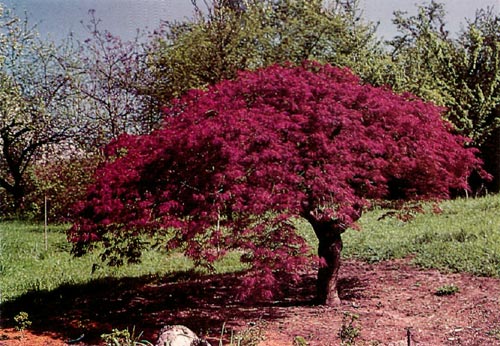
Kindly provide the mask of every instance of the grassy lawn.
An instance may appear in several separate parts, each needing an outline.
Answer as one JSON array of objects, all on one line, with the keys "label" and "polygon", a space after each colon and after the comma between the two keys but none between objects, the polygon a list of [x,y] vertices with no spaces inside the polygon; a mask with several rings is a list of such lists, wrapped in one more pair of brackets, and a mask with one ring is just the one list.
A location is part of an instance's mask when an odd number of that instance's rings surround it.
[{"label": "grassy lawn", "polygon": [[360,258],[370,262],[374,262],[394,258],[413,257],[414,263],[425,268],[436,268],[444,271],[469,272],[478,275],[500,277],[500,195],[475,199],[460,199],[452,201],[445,201],[439,205],[441,212],[436,214],[429,212],[418,214],[412,220],[405,222],[401,221],[394,217],[387,217],[380,219],[387,211],[383,210],[375,210],[364,215],[361,221],[361,231],[347,231],[344,238],[344,256]]},{"label": "grassy lawn", "polygon": [[[440,205],[442,212],[438,214],[427,213],[417,214],[412,221],[403,222],[393,217],[388,217],[378,220],[388,211],[384,210],[376,210],[366,213],[361,220],[361,231],[348,230],[344,237],[344,257],[359,258],[373,262],[394,258],[412,256],[415,263],[423,267],[454,271],[467,271],[475,274],[500,277],[500,195],[477,199],[458,200],[445,202]],[[73,258],[69,252],[71,247],[64,234],[65,226],[51,227],[48,237],[48,250],[45,250],[43,230],[43,226],[19,222],[2,222],[0,226],[0,276],[1,302],[10,300],[30,290],[51,290],[63,284],[81,284],[104,277],[137,277],[147,275],[162,275],[174,272],[193,269],[193,263],[177,253],[169,255],[152,250],[145,253],[141,264],[128,265],[118,268],[100,265],[100,261],[97,253],[89,254],[81,258]],[[241,270],[236,254],[216,265],[216,271],[220,273]],[[299,223],[301,231],[314,246],[314,235],[306,223]]]},{"label": "grassy lawn", "polygon": [[[189,271],[195,268],[192,261],[179,254],[167,255],[157,250],[151,250],[144,253],[140,264],[127,265],[120,267],[109,267],[101,263],[98,251],[79,258],[73,257],[70,252],[71,244],[67,242],[65,232],[68,226],[59,226],[50,228],[48,235],[48,250],[45,250],[43,226],[21,222],[1,222],[0,227],[0,294],[1,302],[12,299],[28,291],[52,290],[63,284],[84,284],[90,281],[107,277],[119,278],[128,277],[140,277],[146,275],[163,275],[175,272]],[[235,256],[230,256],[214,266],[217,272],[231,272],[242,268]]]}]

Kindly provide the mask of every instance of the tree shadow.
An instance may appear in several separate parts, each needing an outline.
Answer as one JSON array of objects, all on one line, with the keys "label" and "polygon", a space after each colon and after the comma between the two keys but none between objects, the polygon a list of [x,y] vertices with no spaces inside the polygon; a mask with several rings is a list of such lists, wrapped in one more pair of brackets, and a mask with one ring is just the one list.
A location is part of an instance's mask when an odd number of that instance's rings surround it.
[{"label": "tree shadow", "polygon": [[[315,274],[304,274],[298,282],[284,286],[282,299],[269,303],[252,303],[251,305],[239,302],[236,298],[238,287],[241,287],[243,273],[208,275],[200,274],[193,271],[186,271],[167,275],[162,277],[156,275],[131,278],[112,278],[96,279],[85,284],[71,285],[63,285],[52,291],[32,291],[1,305],[1,320],[5,327],[14,326],[13,317],[21,311],[27,312],[32,323],[30,330],[36,334],[50,333],[67,340],[77,338],[84,334],[82,341],[85,345],[99,343],[101,334],[111,332],[112,328],[122,329],[135,327],[136,332],[143,331],[144,338],[151,341],[156,340],[158,331],[166,324],[183,324],[199,335],[220,335],[223,326],[229,330],[260,319],[271,320],[281,318],[285,312],[283,307],[296,306],[315,306]],[[340,282],[341,298],[349,300],[355,288],[350,286],[360,284],[355,280]],[[218,340],[208,340],[214,342]]]},{"label": "tree shadow", "polygon": [[338,283],[339,291],[339,296],[342,301],[350,301],[358,299],[365,298],[364,294],[368,285],[365,281],[360,280],[357,276],[351,276],[349,277],[344,277],[340,279]]}]

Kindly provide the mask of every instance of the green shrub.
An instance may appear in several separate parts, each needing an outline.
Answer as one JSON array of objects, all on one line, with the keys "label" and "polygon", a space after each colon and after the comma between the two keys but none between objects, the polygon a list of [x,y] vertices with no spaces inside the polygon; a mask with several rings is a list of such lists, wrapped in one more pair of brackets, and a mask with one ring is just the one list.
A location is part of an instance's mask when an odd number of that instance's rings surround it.
[{"label": "green shrub", "polygon": [[451,285],[444,285],[436,289],[435,294],[438,296],[446,296],[453,295],[459,292],[459,287],[453,284],[449,284]]}]

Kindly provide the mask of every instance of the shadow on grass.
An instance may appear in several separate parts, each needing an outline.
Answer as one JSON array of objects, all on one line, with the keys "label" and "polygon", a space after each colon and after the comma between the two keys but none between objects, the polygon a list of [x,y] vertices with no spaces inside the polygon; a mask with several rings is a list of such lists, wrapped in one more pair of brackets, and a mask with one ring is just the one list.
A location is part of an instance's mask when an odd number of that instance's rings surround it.
[{"label": "shadow on grass", "polygon": [[[171,274],[163,277],[153,276],[144,276],[136,278],[113,278],[97,279],[83,285],[63,285],[52,291],[33,291],[0,305],[2,324],[6,327],[13,327],[13,317],[21,311],[26,311],[33,323],[30,329],[34,334],[52,333],[66,340],[75,339],[84,333],[83,344],[98,344],[101,334],[111,332],[112,328],[122,329],[135,327],[136,332],[144,331],[144,338],[152,341],[156,340],[156,334],[165,324],[181,324],[185,325],[200,335],[219,335],[224,324],[229,329],[262,319],[269,320],[280,318],[284,312],[283,307],[294,306],[314,306],[315,278],[313,274],[304,275],[299,282],[285,288],[284,295],[280,301],[267,304],[242,304],[236,300],[236,292],[241,283],[242,273],[204,275],[189,271]],[[348,300],[353,297],[353,293],[360,282],[340,280],[340,296]]]}]

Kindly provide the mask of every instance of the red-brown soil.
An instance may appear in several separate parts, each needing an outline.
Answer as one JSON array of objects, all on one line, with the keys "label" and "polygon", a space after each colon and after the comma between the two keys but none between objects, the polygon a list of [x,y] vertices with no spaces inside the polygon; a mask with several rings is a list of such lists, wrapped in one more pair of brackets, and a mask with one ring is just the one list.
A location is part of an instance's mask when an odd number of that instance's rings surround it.
[{"label": "red-brown soil", "polygon": [[[411,265],[409,259],[372,264],[352,260],[344,262],[341,271],[340,294],[343,304],[335,309],[314,305],[314,272],[305,274],[301,283],[292,287],[283,300],[271,304],[251,307],[235,303],[231,289],[239,280],[233,276],[202,276],[186,273],[166,278],[148,278],[116,280],[112,282],[99,281],[85,286],[68,286],[49,293],[33,293],[3,306],[2,323],[4,328],[0,330],[0,346],[66,346],[65,340],[86,334],[78,345],[94,345],[99,343],[99,335],[114,328],[132,327],[145,332],[144,337],[152,341],[163,324],[184,324],[197,333],[203,335],[214,345],[218,345],[222,326],[229,330],[259,329],[262,333],[261,346],[277,346],[292,345],[297,336],[303,337],[310,346],[340,345],[339,330],[348,323],[343,318],[345,311],[360,316],[353,324],[360,332],[355,345],[408,345],[408,329],[411,345],[500,345],[500,279],[482,278],[464,274],[443,274],[435,270],[421,270]],[[33,324],[23,337],[12,329],[9,321],[18,311],[28,311]],[[456,285],[460,292],[447,296],[437,296],[435,290],[446,285]]]}]

